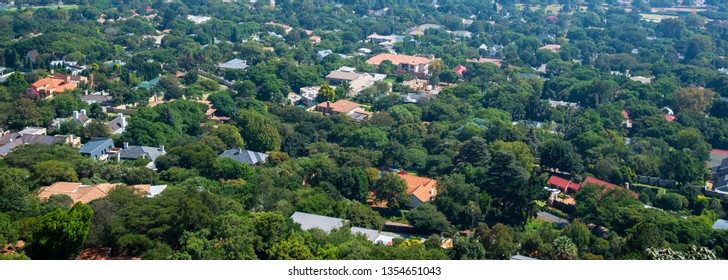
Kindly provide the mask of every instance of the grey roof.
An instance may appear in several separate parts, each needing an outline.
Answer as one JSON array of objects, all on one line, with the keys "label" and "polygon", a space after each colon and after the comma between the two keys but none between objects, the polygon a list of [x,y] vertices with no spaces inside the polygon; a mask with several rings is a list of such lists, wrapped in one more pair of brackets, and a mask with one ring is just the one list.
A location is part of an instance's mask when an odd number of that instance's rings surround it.
[{"label": "grey roof", "polygon": [[114,97],[110,95],[81,95],[80,100],[89,104],[97,103],[103,106],[109,105],[113,105],[114,99]]},{"label": "grey roof", "polygon": [[335,218],[312,214],[300,212],[295,212],[291,217],[292,220],[297,223],[300,224],[302,229],[305,230],[316,228],[318,228],[328,233],[329,232],[334,229],[337,229],[343,227],[345,223],[350,221],[343,219]]},{"label": "grey roof", "polygon": [[99,139],[93,139],[89,141],[85,144],[81,146],[80,151],[82,153],[86,154],[90,154],[97,150],[102,149],[108,146],[113,146],[113,142],[112,139],[108,138],[103,138]]},{"label": "grey roof", "polygon": [[544,219],[548,221],[556,224],[560,226],[564,226],[569,224],[570,222],[567,220],[554,215],[546,212],[537,212],[537,216]]},{"label": "grey roof", "polygon": [[[124,126],[125,118],[122,116],[116,116],[118,117],[112,120],[108,123],[108,126],[112,134],[116,134],[117,131],[124,128]],[[124,130],[120,131],[123,132],[123,131]]]},{"label": "grey roof", "polygon": [[225,151],[218,156],[221,158],[226,157],[231,158],[241,163],[245,163],[251,165],[265,162],[268,156],[268,154],[247,150],[237,149],[230,149]]},{"label": "grey roof", "polygon": [[333,54],[334,53],[330,50],[321,50],[323,51],[318,51],[317,53],[319,58],[324,58],[329,55]]},{"label": "grey roof", "polygon": [[728,220],[721,219],[717,219],[719,220],[716,220],[712,227],[715,230],[728,230]]},{"label": "grey roof", "polygon": [[510,260],[538,260],[536,259],[525,256],[518,254],[520,255],[515,255],[510,258]]},{"label": "grey roof", "polygon": [[219,68],[230,69],[238,69],[243,70],[249,67],[249,65],[247,65],[247,61],[239,59],[236,58],[224,63],[219,66]]},{"label": "grey roof", "polygon": [[144,157],[152,161],[155,161],[157,157],[158,157],[167,153],[160,147],[138,146],[130,146],[124,149],[120,153],[120,157],[123,159],[138,159]]},{"label": "grey roof", "polygon": [[154,79],[140,83],[137,87],[137,88],[148,89],[148,90],[156,86],[159,82],[161,78],[162,77],[156,77]]},{"label": "grey roof", "polygon": [[148,193],[147,197],[155,197],[158,195],[167,188],[167,185],[151,185],[150,188],[149,195]]},{"label": "grey roof", "polygon": [[357,79],[360,77],[369,75],[365,73],[361,73],[353,72],[336,70],[331,72],[325,77],[327,79],[344,80],[352,81]]},{"label": "grey roof", "polygon": [[0,156],[4,156],[11,152],[12,150],[13,149],[21,145],[22,145],[22,141],[14,141],[0,146]]},{"label": "grey roof", "polygon": [[382,234],[380,232],[376,230],[363,228],[359,227],[351,227],[350,231],[352,235],[363,234],[366,236],[369,241],[374,242],[378,239],[377,238]]}]

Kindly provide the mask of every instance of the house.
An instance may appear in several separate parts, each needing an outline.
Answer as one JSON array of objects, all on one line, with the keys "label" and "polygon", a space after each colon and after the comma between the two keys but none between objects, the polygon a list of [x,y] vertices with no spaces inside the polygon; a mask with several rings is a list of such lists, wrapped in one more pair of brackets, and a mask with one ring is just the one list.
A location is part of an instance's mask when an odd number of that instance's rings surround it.
[{"label": "house", "polygon": [[471,25],[474,21],[475,20],[469,19],[464,19],[463,17],[462,22],[462,24],[467,26]]},{"label": "house", "polygon": [[515,255],[511,257],[510,260],[537,260],[537,259],[521,255]]},{"label": "house", "polygon": [[85,109],[81,109],[80,111],[73,111],[73,113],[72,120],[77,122],[82,126],[86,126],[91,120],[87,115],[87,113]]},{"label": "house", "polygon": [[69,145],[75,147],[80,147],[80,138],[73,135],[56,135],[50,136],[46,135],[46,129],[37,127],[27,127],[24,129],[15,133],[4,133],[0,139],[0,157],[4,157],[15,148],[23,145],[34,144],[52,145],[55,144]]},{"label": "house", "polygon": [[721,219],[717,219],[712,226],[712,229],[715,230],[728,230],[728,220]]},{"label": "house", "polygon": [[410,175],[406,174],[398,173],[398,174],[406,183],[407,187],[407,191],[406,191],[410,198],[410,202],[409,206],[413,208],[418,206],[423,203],[433,201],[437,194],[437,181],[429,178]]},{"label": "house", "polygon": [[324,232],[329,233],[334,229],[338,229],[346,225],[349,221],[349,220],[318,215],[301,212],[294,212],[291,217],[294,222],[301,225],[301,229],[306,230],[317,228],[323,230]]},{"label": "house", "polygon": [[302,102],[304,106],[309,107],[314,106],[316,101],[317,96],[320,89],[320,87],[316,86],[314,87],[306,87],[300,88],[299,92],[301,97],[301,102]]},{"label": "house", "polygon": [[234,70],[244,70],[250,66],[248,65],[247,64],[247,60],[243,60],[239,59],[236,58],[219,65],[218,68],[221,72],[222,71],[229,69]]},{"label": "house", "polygon": [[212,19],[211,17],[207,16],[201,16],[189,15],[188,14],[187,19],[195,23],[196,24],[201,24],[208,21]]},{"label": "house", "polygon": [[32,83],[30,88],[36,92],[41,96],[46,97],[52,97],[54,94],[72,90],[77,88],[80,83],[85,83],[90,85],[88,86],[93,86],[93,75],[90,76],[90,79],[84,76],[80,76],[61,74],[54,74],[51,69],[51,74],[47,77]]},{"label": "house", "polygon": [[315,111],[320,112],[326,115],[339,114],[345,114],[355,119],[360,121],[369,117],[374,113],[368,112],[362,108],[360,104],[346,100],[341,99],[335,102],[323,102],[315,106]]},{"label": "house", "polygon": [[492,63],[498,66],[499,67],[501,67],[502,63],[502,61],[501,59],[489,58],[481,58],[477,59],[467,59],[466,62],[475,63]]},{"label": "house", "polygon": [[544,220],[555,224],[560,227],[564,227],[571,223],[568,220],[564,219],[552,214],[545,212],[542,211],[537,213],[537,217]]},{"label": "house", "polygon": [[27,52],[25,58],[32,63],[35,63],[38,56],[39,56],[39,52],[38,51],[34,49]]},{"label": "house", "polygon": [[88,142],[82,146],[81,145],[80,152],[82,155],[90,157],[94,159],[102,160],[106,160],[110,151],[115,148],[112,139],[108,138],[101,138],[99,139],[93,139]]},{"label": "house", "polygon": [[156,87],[159,82],[161,78],[162,77],[156,77],[154,79],[140,83],[136,88],[139,89],[143,89],[150,90],[155,87]]},{"label": "house", "polygon": [[554,108],[566,107],[567,108],[579,108],[579,106],[577,103],[561,101],[556,101],[548,99],[550,100],[547,101],[549,105],[550,106]]},{"label": "house", "polygon": [[309,39],[313,44],[317,44],[321,42],[321,37],[317,36],[313,36],[309,37]]},{"label": "house", "polygon": [[557,35],[553,34],[542,33],[542,34],[537,35],[537,39],[540,41],[549,40],[555,40]]},{"label": "house", "polygon": [[715,191],[723,193],[728,193],[728,158],[723,158],[720,164],[711,168],[712,173],[713,189]]},{"label": "house", "polygon": [[440,29],[441,27],[440,25],[434,24],[423,24],[408,30],[408,34],[411,35],[420,35],[418,36],[424,35],[425,30],[434,29]]},{"label": "house", "polygon": [[102,92],[98,92],[91,94],[85,94],[80,97],[80,100],[90,105],[95,103],[100,105],[103,107],[113,106],[115,100],[113,96],[104,91],[100,91]]},{"label": "house", "polygon": [[112,135],[117,135],[123,133],[128,125],[124,115],[122,113],[118,113],[116,118],[112,120],[107,124],[110,130]]},{"label": "house", "polygon": [[289,92],[291,93],[288,93],[287,98],[290,102],[291,105],[295,105],[299,103],[302,99],[302,96],[293,92]]},{"label": "house", "polygon": [[[596,178],[591,176],[589,176],[582,182],[581,186],[584,186],[588,184],[599,185],[605,187],[606,190],[610,189],[619,188],[621,188],[618,186],[610,183]],[[640,196],[636,193],[632,193],[635,198],[639,197]],[[629,187],[628,184],[627,187]]]},{"label": "house", "polygon": [[[300,212],[294,212],[290,218],[296,223],[300,225],[302,230],[319,229],[329,234],[333,230],[342,228],[351,222],[346,219],[335,218],[331,217]],[[351,227],[349,232],[353,235],[363,235],[372,243],[385,245],[387,246],[391,246],[395,237],[384,234],[380,231],[358,227]]]},{"label": "house", "polygon": [[[107,183],[95,185],[83,185],[82,183],[68,182],[57,182],[49,186],[43,187],[38,195],[39,198],[43,199],[47,199],[54,195],[64,194],[70,197],[74,203],[88,203],[94,200],[106,197],[110,191],[123,184],[109,184]],[[141,191],[146,194],[147,197],[154,197],[166,189],[166,185],[155,186],[145,185],[136,185],[130,187]]]},{"label": "house", "polygon": [[376,66],[380,65],[383,61],[387,60],[393,63],[397,68],[397,73],[412,73],[421,78],[428,75],[428,67],[431,60],[427,58],[414,56],[394,54],[380,54],[371,58],[366,61],[368,64]]},{"label": "house", "polygon": [[329,50],[322,50],[317,52],[317,57],[320,61],[329,55],[333,54],[333,51]]},{"label": "house", "polygon": [[626,110],[622,110],[621,113],[624,119],[626,119],[621,123],[627,128],[632,128],[633,123],[627,111]]},{"label": "house", "polygon": [[452,70],[457,73],[460,78],[462,78],[465,71],[467,71],[467,67],[466,67],[462,65],[458,65]]},{"label": "house", "polygon": [[400,42],[405,38],[403,36],[393,35],[391,35],[386,36],[380,35],[376,34],[378,33],[374,33],[366,37],[368,40],[373,43],[384,47],[393,47],[395,43]]},{"label": "house", "polygon": [[503,48],[503,45],[497,44],[490,47],[489,47],[485,44],[481,44],[478,49],[484,51],[487,55],[491,57],[495,57],[499,51]]},{"label": "house", "polygon": [[230,149],[225,151],[219,155],[219,158],[230,158],[242,163],[250,165],[256,165],[254,164],[264,163],[269,156],[268,154],[246,150],[240,148],[236,149]]},{"label": "house", "polygon": [[560,52],[561,48],[561,46],[557,44],[547,44],[543,46],[538,49],[543,49],[551,51],[551,52],[556,53]]},{"label": "house", "polygon": [[271,22],[267,22],[266,25],[276,26],[279,27],[283,28],[284,31],[287,35],[293,28],[291,26],[279,23]]},{"label": "house", "polygon": [[639,82],[643,84],[650,84],[652,79],[654,78],[650,77],[638,76],[633,76],[629,78],[633,81]]},{"label": "house", "polygon": [[470,38],[472,37],[472,32],[468,31],[460,30],[456,31],[449,32],[452,34],[457,37]]},{"label": "house", "polygon": [[340,69],[330,72],[325,78],[328,83],[333,86],[339,86],[346,82],[349,84],[349,97],[357,96],[361,91],[375,84],[375,82],[382,81],[386,78],[386,75],[380,74],[374,74],[359,72],[357,72],[355,68],[347,67],[341,67]]},{"label": "house", "polygon": [[559,190],[564,193],[571,193],[575,192],[579,190],[581,186],[578,184],[564,178],[554,175],[552,175],[547,182],[548,183],[550,187],[555,188]]},{"label": "house", "polygon": [[135,146],[131,145],[127,142],[123,142],[123,148],[117,155],[119,160],[136,160],[142,158],[150,160],[150,163],[146,166],[150,169],[155,170],[156,168],[154,163],[159,156],[167,154],[164,146],[157,147],[141,146]]}]

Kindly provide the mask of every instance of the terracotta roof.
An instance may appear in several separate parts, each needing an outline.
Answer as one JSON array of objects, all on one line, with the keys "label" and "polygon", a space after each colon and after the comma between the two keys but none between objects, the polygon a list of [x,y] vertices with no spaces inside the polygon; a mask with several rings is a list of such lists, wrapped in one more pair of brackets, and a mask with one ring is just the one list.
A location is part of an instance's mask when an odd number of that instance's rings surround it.
[{"label": "terracotta roof", "polygon": [[553,175],[549,179],[547,183],[552,186],[562,191],[563,192],[568,192],[568,190],[578,191],[579,190],[581,186],[578,184],[564,178],[562,178],[558,176]]},{"label": "terracotta roof", "polygon": [[495,64],[499,67],[501,67],[502,64],[500,59],[490,58],[480,58],[478,59],[468,59],[465,61],[472,63],[491,63]]},{"label": "terracotta roof", "polygon": [[630,120],[630,117],[627,111],[626,110],[622,110],[621,113],[624,118],[628,120]]},{"label": "terracotta roof", "polygon": [[676,120],[676,117],[674,115],[670,115],[666,114],[664,115],[665,119],[669,122],[672,122]]},{"label": "terracotta roof", "polygon": [[[91,186],[87,185],[82,185],[82,183],[66,182],[56,182],[50,186],[41,188],[41,191],[38,196],[42,199],[47,199],[51,196],[57,194],[63,194],[67,195],[72,199],[74,203],[88,203],[91,201],[101,198],[106,197],[110,191],[121,184],[111,184],[105,183]],[[144,188],[145,184],[132,187],[148,192],[150,191]]]},{"label": "terracotta roof", "polygon": [[423,57],[412,56],[395,54],[391,54],[385,53],[387,54],[380,54],[371,58],[365,62],[369,64],[374,65],[378,65],[385,60],[391,61],[394,65],[403,64],[427,64],[431,62],[431,60]]},{"label": "terracotta roof", "polygon": [[713,149],[712,151],[711,149],[711,153],[714,154],[724,155],[728,155],[728,150]]},{"label": "terracotta roof", "polygon": [[433,198],[437,195],[437,181],[433,179],[429,178],[410,175],[404,174],[397,174],[407,183],[407,194],[416,196],[420,201],[428,201]]},{"label": "terracotta roof", "polygon": [[467,71],[467,68],[465,66],[461,65],[458,66],[453,69],[453,71],[461,75],[463,74],[463,72]]},{"label": "terracotta roof", "polygon": [[327,108],[327,106],[330,106],[332,111],[334,112],[341,113],[347,113],[361,106],[360,104],[350,101],[342,99],[327,105],[328,102],[323,102],[317,105],[317,107],[323,108]]}]

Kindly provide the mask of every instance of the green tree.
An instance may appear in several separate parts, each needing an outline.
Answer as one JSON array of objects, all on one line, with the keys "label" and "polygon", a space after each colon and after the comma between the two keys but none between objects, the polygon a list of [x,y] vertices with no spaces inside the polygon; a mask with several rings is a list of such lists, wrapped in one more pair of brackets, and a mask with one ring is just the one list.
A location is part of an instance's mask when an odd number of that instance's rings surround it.
[{"label": "green tree", "polygon": [[59,208],[54,209],[53,211],[39,218],[32,230],[32,237],[26,250],[30,257],[34,259],[54,259],[59,260],[68,259],[76,256],[81,249],[87,237],[89,230],[90,222],[93,212],[89,206],[80,203],[75,205],[68,211],[64,211]]},{"label": "green tree", "polygon": [[569,237],[565,236],[560,236],[554,240],[553,244],[555,252],[557,258],[561,260],[572,260],[577,258],[578,254],[578,247]]},{"label": "green tree", "polygon": [[81,128],[81,136],[85,142],[90,139],[95,138],[106,138],[112,135],[109,127],[104,121],[97,119],[93,119],[86,125]]},{"label": "green tree", "polygon": [[239,148],[244,148],[245,144],[243,139],[239,131],[235,126],[227,124],[219,124],[214,130],[210,132],[210,135],[218,137],[225,144],[228,149]]},{"label": "green tree", "polygon": [[395,173],[387,172],[373,185],[373,191],[377,201],[381,202],[386,201],[389,208],[394,209],[399,209],[408,205],[409,199],[406,192],[407,186],[405,181]]},{"label": "green tree", "polygon": [[253,110],[246,109],[238,112],[235,118],[235,120],[240,130],[240,133],[248,148],[254,151],[264,152],[273,151],[279,151],[281,146],[282,139],[280,134],[271,120],[267,118],[263,115]]},{"label": "green tree", "polygon": [[570,224],[566,226],[562,232],[562,235],[567,237],[571,239],[578,248],[585,248],[590,244],[591,232],[583,222],[579,220],[575,220]]},{"label": "green tree", "polygon": [[677,90],[674,94],[674,103],[676,111],[690,110],[695,111],[701,113],[705,113],[707,109],[709,109],[713,101],[714,96],[714,92],[709,89],[701,88],[693,86],[688,87]]},{"label": "green tree", "polygon": [[237,162],[236,160],[229,158],[218,158],[212,167],[215,179],[243,179],[248,180],[252,179],[254,173],[253,169],[249,165]]},{"label": "green tree", "polygon": [[334,102],[336,99],[336,95],[335,91],[331,86],[327,84],[323,84],[320,88],[316,99],[317,99],[318,102],[325,102],[329,101],[330,102]]},{"label": "green tree", "polygon": [[581,156],[576,151],[574,147],[571,143],[557,139],[551,139],[542,143],[540,149],[540,161],[541,165],[552,168],[557,169],[561,171],[573,173],[578,173],[582,170]]},{"label": "green tree", "polygon": [[55,160],[49,160],[34,164],[31,169],[32,171],[33,177],[38,185],[43,186],[47,186],[59,181],[66,182],[74,182],[79,180],[72,164]]},{"label": "green tree", "polygon": [[429,203],[423,203],[418,206],[407,213],[406,217],[411,225],[418,229],[425,230],[445,231],[451,227],[450,223],[442,212],[438,211],[436,207]]}]

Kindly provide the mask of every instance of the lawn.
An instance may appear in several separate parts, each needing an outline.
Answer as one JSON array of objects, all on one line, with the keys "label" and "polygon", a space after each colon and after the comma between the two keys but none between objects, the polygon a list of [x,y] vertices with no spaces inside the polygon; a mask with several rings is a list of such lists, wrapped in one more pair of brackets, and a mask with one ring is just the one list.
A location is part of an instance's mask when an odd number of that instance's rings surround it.
[{"label": "lawn", "polygon": [[678,18],[678,16],[670,15],[653,14],[641,13],[640,12],[640,16],[645,19],[649,19],[661,21],[665,19],[673,18],[672,19]]}]

